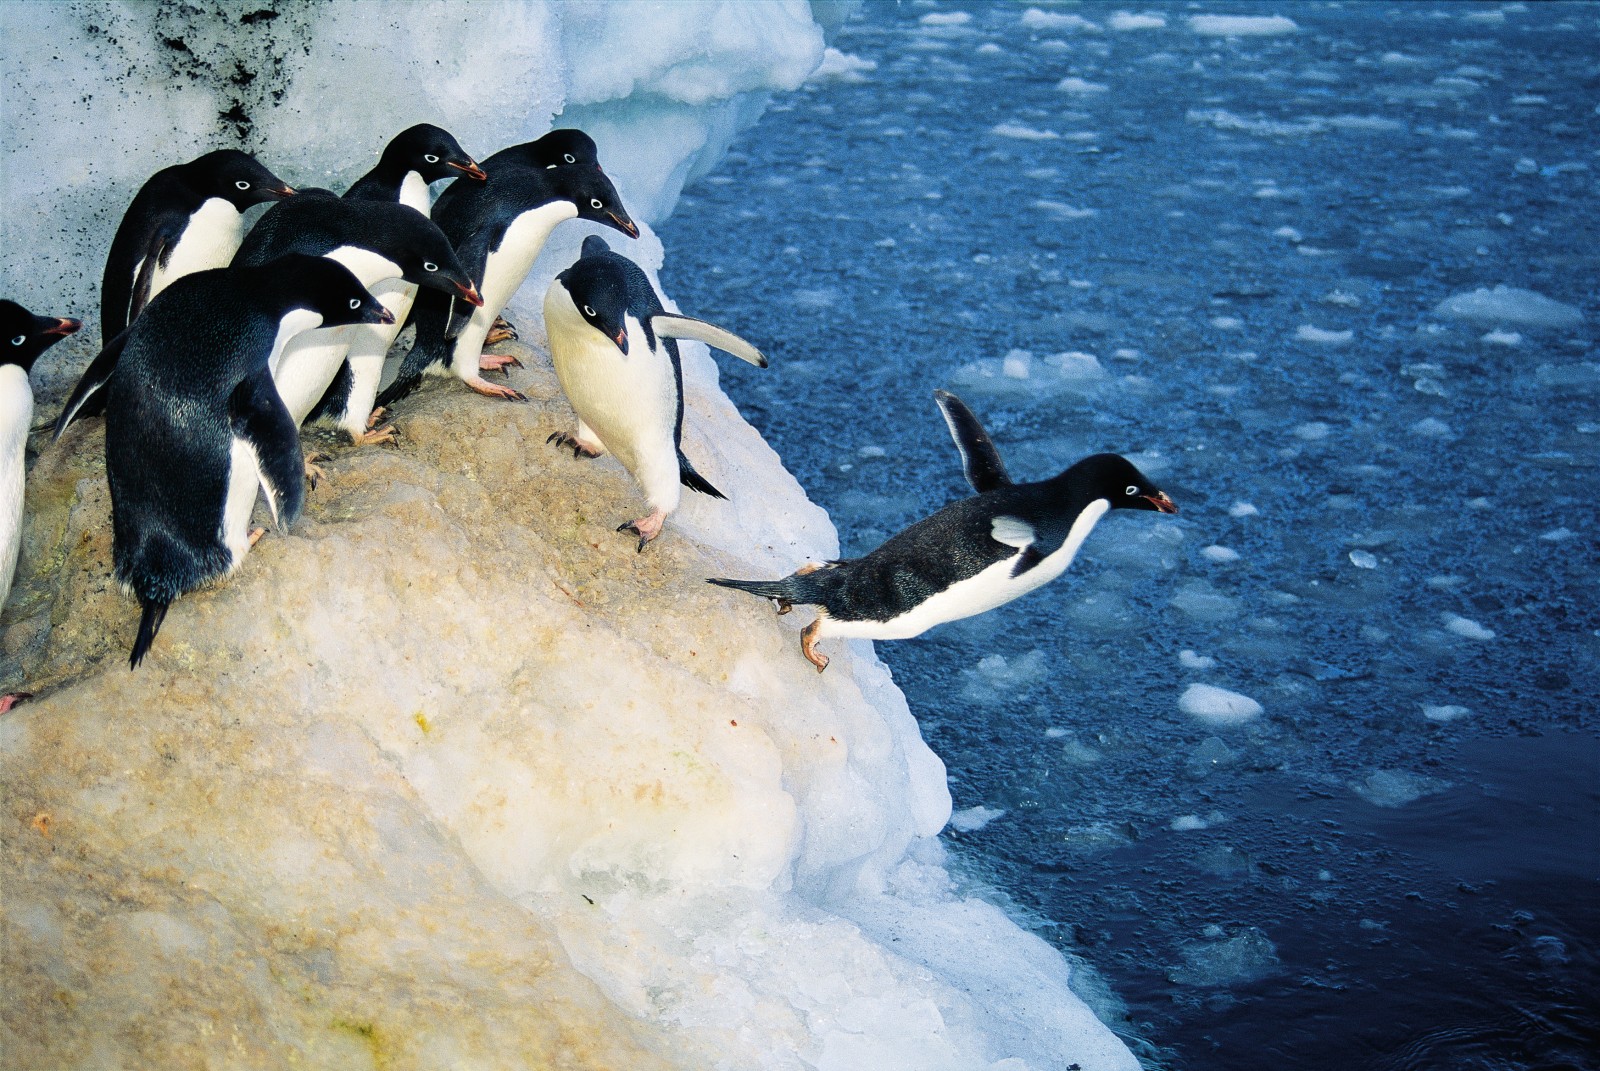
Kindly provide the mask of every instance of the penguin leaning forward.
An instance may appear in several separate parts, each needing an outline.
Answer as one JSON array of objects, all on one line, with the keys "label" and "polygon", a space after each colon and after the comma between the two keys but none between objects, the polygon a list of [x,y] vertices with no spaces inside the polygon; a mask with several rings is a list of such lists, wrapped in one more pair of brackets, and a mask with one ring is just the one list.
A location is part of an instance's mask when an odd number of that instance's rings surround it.
[{"label": "penguin leaning forward", "polygon": [[196,273],[173,284],[128,331],[122,353],[107,384],[105,458],[112,505],[113,557],[116,579],[141,603],[141,617],[129,664],[136,668],[148,651],[172,600],[236,569],[258,536],[247,527],[259,486],[276,523],[283,531],[298,518],[304,499],[303,461],[298,429],[273,384],[268,362],[290,336],[321,326],[382,322],[389,316],[347,268],[328,258],[293,254],[257,268],[232,267]]},{"label": "penguin leaning forward", "polygon": [[254,205],[291,196],[295,191],[249,155],[236,149],[213,151],[187,163],[164,168],[150,177],[136,194],[115,233],[102,278],[101,346],[106,345],[140,314],[145,305],[173,281],[188,273],[227,265],[242,239],[242,213]]},{"label": "penguin leaning forward", "polygon": [[1051,480],[1014,484],[981,423],[954,394],[938,390],[935,395],[961,455],[966,478],[978,495],[958,501],[906,529],[861,558],[805,566],[787,578],[767,582],[711,578],[707,581],[775,600],[781,615],[798,603],[818,606],[818,618],[801,632],[802,653],[821,673],[830,660],[815,648],[820,639],[832,636],[878,639],[913,638],[935,625],[985,612],[1042,586],[1065,571],[1100,518],[1113,508],[1177,513],[1172,500],[1124,457],[1100,453],[1081,460]]},{"label": "penguin leaning forward", "polygon": [[658,536],[667,515],[678,506],[682,485],[717,498],[726,497],[694,469],[681,447],[684,412],[682,367],[676,338],[697,340],[764,368],[768,360],[754,346],[718,326],[667,311],[642,270],[632,261],[616,253],[597,235],[585,238],[580,259],[555,277],[545,295],[544,316],[554,367],[563,390],[579,419],[576,432],[556,431],[546,441],[571,447],[575,457],[595,458],[610,450],[644,490],[651,513],[617,528],[638,535],[638,551]]}]

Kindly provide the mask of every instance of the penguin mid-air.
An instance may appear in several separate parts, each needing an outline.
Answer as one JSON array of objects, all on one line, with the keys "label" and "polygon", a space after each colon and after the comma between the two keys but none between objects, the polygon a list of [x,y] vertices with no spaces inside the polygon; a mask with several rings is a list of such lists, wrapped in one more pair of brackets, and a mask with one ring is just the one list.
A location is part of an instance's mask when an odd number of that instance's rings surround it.
[{"label": "penguin mid-air", "polygon": [[231,267],[192,274],[173,284],[126,333],[122,353],[108,382],[105,451],[112,506],[114,571],[118,582],[141,602],[141,617],[129,664],[136,667],[149,649],[172,600],[237,568],[257,536],[247,528],[259,486],[281,531],[296,520],[304,500],[303,465],[298,429],[273,384],[268,361],[290,335],[325,325],[383,322],[389,315],[342,264],[322,257],[292,254],[260,267]]},{"label": "penguin mid-air", "polygon": [[[357,445],[392,440],[394,428],[375,428],[382,411],[373,410],[386,355],[408,318],[418,287],[402,277],[369,284],[369,290],[396,317],[393,325],[364,325],[346,329],[348,351],[324,394],[311,413],[311,418],[343,429]],[[344,199],[398,203],[430,216],[429,184],[452,177],[481,182],[488,177],[447,131],[429,124],[420,124],[403,131],[388,143],[377,166],[345,191]]]},{"label": "penguin mid-air", "polygon": [[101,345],[109,344],[142,310],[146,304],[174,280],[188,273],[227,265],[242,241],[242,212],[257,204],[289,197],[295,192],[248,154],[228,148],[208,153],[188,163],[167,167],[155,173],[136,194],[115,233],[102,278]]},{"label": "penguin mid-air", "polygon": [[659,534],[666,515],[678,506],[682,486],[719,498],[726,497],[695,471],[681,449],[684,408],[681,361],[675,338],[695,339],[763,368],[768,361],[753,345],[712,324],[666,311],[644,272],[629,259],[611,251],[603,239],[592,235],[583,242],[581,259],[555,277],[545,295],[544,316],[554,367],[563,390],[579,419],[576,432],[556,432],[546,441],[573,448],[574,456],[594,458],[610,450],[644,490],[651,513],[617,528],[638,535],[640,551]]},{"label": "penguin mid-air", "polygon": [[479,372],[504,368],[513,359],[482,356],[482,349],[496,318],[519,288],[554,227],[576,217],[610,226],[635,239],[639,233],[608,178],[596,167],[535,168],[512,165],[486,168],[490,177],[484,184],[453,183],[434,207],[434,219],[454,243],[463,263],[479,277],[483,303],[455,333],[457,316],[446,299],[421,292],[412,311],[417,333],[414,345],[401,364],[397,378],[377,397],[377,404],[385,407],[416,389],[424,373],[442,368],[482,395],[520,401],[526,398],[511,387],[489,384]]},{"label": "penguin mid-air", "polygon": [[1014,484],[980,422],[955,395],[941,391],[934,393],[963,459],[964,473],[977,495],[952,504],[899,533],[864,557],[824,564],[809,563],[787,578],[767,582],[711,578],[707,581],[775,600],[781,615],[798,603],[818,606],[819,616],[801,634],[802,653],[821,673],[830,660],[816,649],[817,640],[831,636],[882,639],[911,638],[938,624],[982,613],[1038,588],[1064,572],[1100,518],[1109,510],[1122,508],[1177,513],[1172,500],[1130,462],[1117,454],[1097,454],[1078,462],[1054,478],[1036,483]]}]

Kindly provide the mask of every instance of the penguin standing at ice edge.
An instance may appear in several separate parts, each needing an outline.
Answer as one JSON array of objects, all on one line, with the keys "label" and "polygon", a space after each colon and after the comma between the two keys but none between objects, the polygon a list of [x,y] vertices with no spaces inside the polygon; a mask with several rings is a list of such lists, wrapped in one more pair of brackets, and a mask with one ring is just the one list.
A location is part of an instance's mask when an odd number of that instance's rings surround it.
[{"label": "penguin standing at ice edge", "polygon": [[651,513],[617,528],[638,535],[638,551],[658,536],[666,516],[678,506],[682,485],[717,498],[726,497],[697,472],[681,450],[684,409],[681,361],[675,338],[695,339],[763,368],[768,361],[753,345],[714,325],[666,311],[644,272],[629,259],[611,251],[603,239],[593,235],[584,240],[581,258],[553,280],[545,295],[544,316],[554,367],[563,390],[579,419],[576,432],[555,432],[546,441],[573,448],[574,457],[595,458],[610,450],[643,488]]},{"label": "penguin standing at ice edge", "polygon": [[390,317],[345,266],[326,258],[295,253],[258,268],[231,267],[196,273],[173,284],[131,328],[107,387],[105,458],[112,505],[114,570],[120,585],[140,600],[141,617],[129,664],[136,668],[150,647],[172,600],[236,569],[259,534],[247,530],[259,486],[280,529],[287,529],[299,515],[304,499],[303,461],[298,429],[274,386],[268,362],[290,336],[322,326],[383,322]]},{"label": "penguin standing at ice edge", "polygon": [[802,654],[821,672],[830,660],[816,649],[817,640],[831,636],[877,639],[911,638],[938,624],[982,613],[1042,586],[1065,571],[1100,518],[1110,510],[1122,508],[1178,513],[1171,499],[1132,464],[1118,454],[1094,454],[1047,481],[1013,484],[991,440],[971,411],[953,393],[934,392],[963,460],[965,475],[977,495],[952,504],[899,533],[862,558],[805,566],[785,579],[755,582],[712,577],[707,581],[776,600],[780,615],[797,603],[818,606],[820,615],[801,634]]},{"label": "penguin standing at ice edge", "polygon": [[239,150],[225,149],[208,153],[190,162],[158,170],[138,191],[117,228],[103,273],[101,335],[103,347],[137,317],[147,303],[175,280],[192,272],[227,265],[242,240],[242,213],[254,205],[291,196],[295,191],[249,155]]}]

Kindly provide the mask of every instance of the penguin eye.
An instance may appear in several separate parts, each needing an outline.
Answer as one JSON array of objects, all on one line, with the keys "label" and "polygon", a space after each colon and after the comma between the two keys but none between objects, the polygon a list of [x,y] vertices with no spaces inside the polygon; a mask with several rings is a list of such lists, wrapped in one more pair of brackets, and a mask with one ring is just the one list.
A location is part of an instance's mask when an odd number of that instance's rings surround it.
[{"label": "penguin eye", "polygon": [[358,310],[361,306],[361,300],[357,298],[352,298],[349,302],[349,308],[352,310]]},{"label": "penguin eye", "polygon": [[251,186],[250,182],[243,180],[237,180],[235,183],[236,188],[241,191],[248,190]]},{"label": "penguin eye", "polygon": [[[588,317],[592,318],[597,315],[594,309],[588,305],[583,305],[583,313]],[[18,342],[22,341],[19,336]]]},{"label": "penguin eye", "polygon": [[603,207],[603,203],[599,199],[591,198],[590,204],[593,209],[598,210]]},{"label": "penguin eye", "polygon": [[569,153],[564,155],[565,162],[569,163],[575,163],[575,156]]},{"label": "penguin eye", "polygon": [[1137,496],[1139,489],[1136,485],[1130,485],[1125,488],[1124,494],[1129,497]]},{"label": "penguin eye", "polygon": [[27,335],[18,335],[10,341],[13,346],[22,346],[26,340]]},{"label": "penguin eye", "polygon": [[431,165],[439,162],[439,156],[432,154],[424,154],[424,160]]},{"label": "penguin eye", "polygon": [[436,263],[429,261],[424,261],[422,266],[425,271],[430,272],[438,272],[438,266]]}]

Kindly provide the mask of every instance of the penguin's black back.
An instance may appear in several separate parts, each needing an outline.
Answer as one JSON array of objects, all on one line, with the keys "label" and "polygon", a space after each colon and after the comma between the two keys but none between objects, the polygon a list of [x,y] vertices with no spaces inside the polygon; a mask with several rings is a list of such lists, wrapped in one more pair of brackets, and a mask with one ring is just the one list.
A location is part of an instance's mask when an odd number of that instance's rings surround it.
[{"label": "penguin's black back", "polygon": [[435,230],[427,218],[397,202],[340,198],[326,191],[306,190],[268,210],[248,233],[232,261],[235,266],[256,267],[291,252],[319,256],[346,245],[383,251],[401,243],[420,243]]}]

